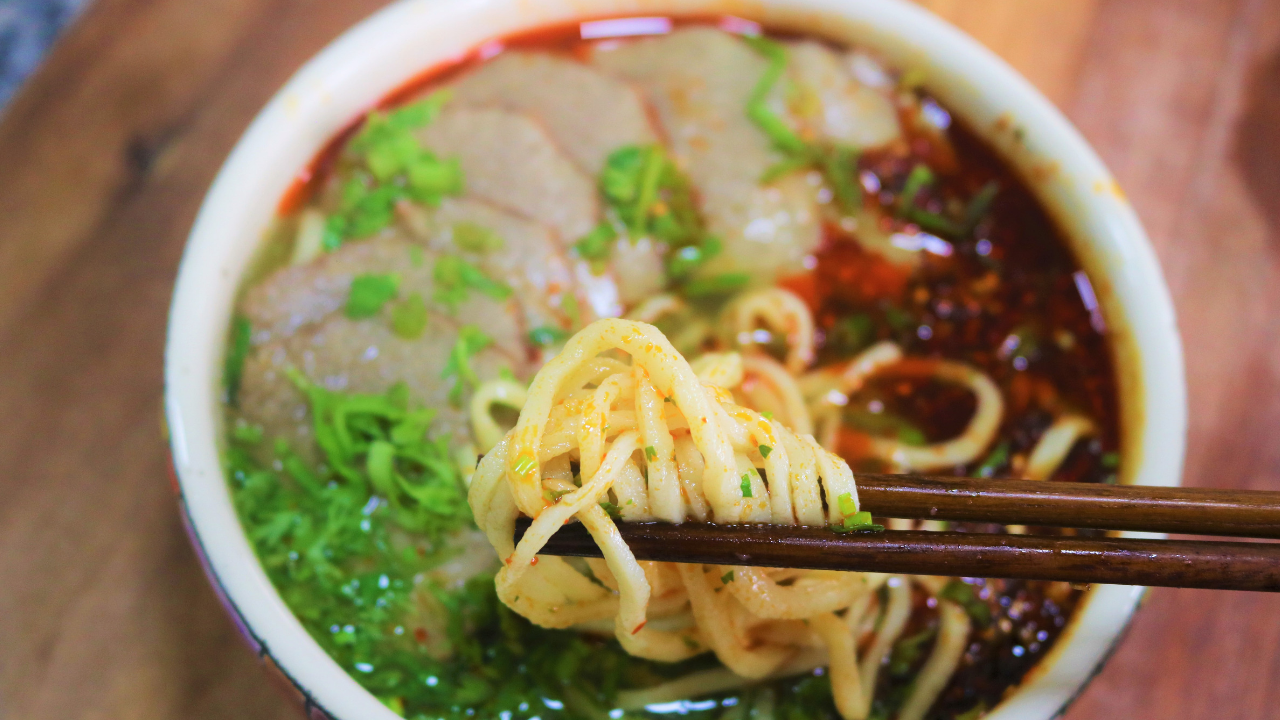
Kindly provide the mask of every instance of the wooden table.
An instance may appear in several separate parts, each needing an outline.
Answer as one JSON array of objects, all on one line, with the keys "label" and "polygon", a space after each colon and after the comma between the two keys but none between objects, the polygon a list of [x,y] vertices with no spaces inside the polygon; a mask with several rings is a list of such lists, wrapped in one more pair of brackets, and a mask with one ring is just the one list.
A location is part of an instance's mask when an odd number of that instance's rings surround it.
[{"label": "wooden table", "polygon": [[[165,448],[160,438],[161,357],[166,311],[177,261],[199,202],[221,161],[258,108],[303,60],[381,1],[223,0],[97,0],[0,122],[0,468],[0,712],[11,718],[237,718],[296,717],[258,669],[208,588],[180,527],[165,476]],[[1009,59],[1065,109],[1121,179],[1151,234],[1176,298],[1186,345],[1192,414],[1187,483],[1280,490],[1280,324],[1270,312],[1280,305],[1280,3],[1260,0],[933,0],[927,3]],[[1067,716],[1071,718],[1267,718],[1280,706],[1280,596],[1160,590],[1154,592],[1116,656]]]}]

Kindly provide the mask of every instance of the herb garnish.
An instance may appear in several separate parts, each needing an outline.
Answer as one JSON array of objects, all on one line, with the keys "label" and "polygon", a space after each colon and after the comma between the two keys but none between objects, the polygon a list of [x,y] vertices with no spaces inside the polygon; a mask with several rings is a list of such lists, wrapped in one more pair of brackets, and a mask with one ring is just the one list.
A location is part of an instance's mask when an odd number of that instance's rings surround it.
[{"label": "herb garnish", "polygon": [[786,72],[787,56],[785,46],[763,37],[744,37],[744,41],[769,61],[766,71],[757,82],[747,103],[746,114],[769,139],[774,149],[784,158],[765,171],[759,182],[767,184],[783,176],[802,169],[815,169],[821,173],[829,186],[839,208],[846,213],[855,213],[862,204],[862,189],[858,179],[858,149],[851,146],[828,142],[806,142],[775,113],[768,106],[768,95]]},{"label": "herb garnish", "polygon": [[491,278],[481,269],[460,257],[453,255],[444,255],[437,260],[433,270],[433,276],[436,286],[434,296],[435,300],[449,306],[454,313],[458,305],[466,301],[472,289],[496,300],[506,300],[513,294],[511,287],[500,281]]},{"label": "herb garnish", "polygon": [[938,598],[952,601],[961,606],[975,623],[982,627],[990,625],[992,618],[992,614],[990,606],[980,598],[972,585],[959,580],[952,580],[937,594]]},{"label": "herb garnish", "polygon": [[421,294],[416,292],[409,295],[405,300],[394,307],[391,316],[393,332],[399,337],[410,340],[421,337],[428,324],[428,316],[425,302]]},{"label": "herb garnish", "polygon": [[494,342],[475,325],[465,325],[459,330],[459,335],[450,354],[449,359],[440,378],[453,383],[449,393],[449,402],[455,406],[461,406],[462,396],[465,390],[478,384],[479,379],[470,362],[470,358]]},{"label": "herb garnish", "polygon": [[342,188],[337,212],[329,217],[326,223],[323,246],[332,251],[349,239],[368,237],[392,223],[394,205],[401,200],[410,200],[434,207],[443,196],[460,194],[463,186],[463,174],[456,159],[441,160],[419,143],[413,132],[433,121],[449,97],[446,92],[437,92],[422,100],[391,111],[375,111],[369,114],[363,126],[344,151],[344,160],[355,168]]},{"label": "herb garnish", "polygon": [[650,237],[667,245],[666,265],[668,280],[679,284],[721,251],[722,245],[718,239],[706,233],[705,224],[696,207],[691,183],[659,144],[622,146],[610,154],[600,175],[599,188],[609,216],[574,245],[579,257],[598,264],[608,259],[615,241],[624,233],[633,243],[642,237]]},{"label": "herb garnish", "polygon": [[234,407],[238,406],[239,392],[243,374],[244,365],[251,347],[251,340],[252,328],[249,320],[242,315],[236,315],[232,321],[227,352],[224,365],[223,380],[228,405]]},{"label": "herb garnish", "polygon": [[368,318],[377,315],[385,304],[397,296],[399,285],[399,277],[394,274],[361,274],[352,279],[345,310],[346,316],[352,319]]}]

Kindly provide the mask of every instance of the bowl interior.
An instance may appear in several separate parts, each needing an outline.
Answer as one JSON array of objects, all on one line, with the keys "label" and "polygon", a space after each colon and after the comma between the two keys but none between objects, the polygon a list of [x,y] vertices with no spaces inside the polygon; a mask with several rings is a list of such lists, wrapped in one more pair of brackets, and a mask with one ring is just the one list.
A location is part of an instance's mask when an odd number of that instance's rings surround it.
[{"label": "bowl interior", "polygon": [[[249,638],[314,705],[336,718],[397,718],[328,657],[292,615],[267,578],[238,522],[219,460],[221,425],[218,389],[226,336],[238,284],[289,185],[314,154],[336,133],[387,94],[429,68],[453,60],[488,39],[559,22],[619,15],[737,15],[777,28],[802,31],[874,49],[899,68],[923,70],[929,90],[999,151],[1035,190],[1060,225],[1093,283],[1101,311],[1111,329],[1120,391],[1125,483],[1175,485],[1180,479],[1186,421],[1182,358],[1171,302],[1154,255],[1133,212],[1101,161],[1057,110],[1013,70],[974,41],[932,15],[901,0],[652,0],[541,0],[401,0],[350,30],[304,66],[262,111],[235,148],[206,197],[186,247],[171,309],[165,371],[167,416],[185,516],[214,583]],[[1097,585],[1089,594],[1050,654],[989,717],[998,720],[1050,718],[1069,702],[1108,654],[1138,603],[1141,588]]]}]

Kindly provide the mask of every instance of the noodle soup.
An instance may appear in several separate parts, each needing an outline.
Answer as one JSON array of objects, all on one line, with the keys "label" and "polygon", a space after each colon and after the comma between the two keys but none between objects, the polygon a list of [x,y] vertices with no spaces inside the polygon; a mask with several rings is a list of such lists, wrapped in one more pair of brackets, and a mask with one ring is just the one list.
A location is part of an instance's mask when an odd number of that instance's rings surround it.
[{"label": "noodle soup", "polygon": [[[639,658],[617,642],[609,614],[535,624],[500,602],[493,586],[499,559],[472,520],[466,490],[478,458],[499,443],[527,398],[527,381],[579,330],[597,318],[625,316],[656,325],[697,370],[701,361],[737,352],[742,376],[727,390],[737,402],[839,454],[852,468],[1113,483],[1118,465],[1117,395],[1107,332],[1089,282],[1040,204],[1018,178],[914,79],[861,50],[794,36],[764,36],[744,20],[680,21],[654,37],[625,37],[636,25],[576,24],[482,45],[470,58],[407,87],[333,143],[290,194],[239,299],[226,366],[227,468],[238,513],[272,582],[311,635],[362,685],[404,717],[638,717],[676,712],[710,718],[976,718],[997,704],[1048,651],[1075,608],[1080,592],[1060,583],[863,575],[840,614],[856,647],[866,707],[838,710],[822,648],[800,621],[737,616],[743,647],[772,644],[792,650],[762,677],[744,680],[695,634],[669,658]],[[688,591],[679,578],[654,571],[649,629],[679,635],[687,625]],[[601,567],[565,564],[582,597],[611,595],[611,579]],[[619,490],[601,504],[623,521],[655,517]],[[682,497],[681,516],[706,517],[695,491]],[[738,578],[727,571],[713,592],[739,597]],[[770,580],[787,588],[809,581],[783,570]],[[823,497],[817,522],[838,510],[839,498]]]}]

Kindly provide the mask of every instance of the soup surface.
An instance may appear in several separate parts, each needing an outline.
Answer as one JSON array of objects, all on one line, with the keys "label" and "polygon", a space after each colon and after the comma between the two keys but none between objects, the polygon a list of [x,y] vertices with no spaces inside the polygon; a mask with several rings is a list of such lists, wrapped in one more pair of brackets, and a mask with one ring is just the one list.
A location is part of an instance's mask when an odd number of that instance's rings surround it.
[{"label": "soup surface", "polygon": [[[506,608],[494,594],[497,557],[472,520],[466,488],[477,461],[514,423],[528,381],[574,332],[596,318],[627,316],[656,324],[687,358],[732,351],[750,361],[733,397],[841,454],[853,469],[1114,483],[1119,464],[1116,391],[1105,325],[1087,277],[1033,194],[983,143],[922,89],[927,78],[886,66],[871,53],[801,36],[766,36],[744,19],[630,19],[580,23],[484,44],[462,62],[431,71],[335,139],[290,192],[239,299],[226,365],[227,465],[237,510],[270,578],[311,635],[360,683],[405,718],[620,718],[677,713],[708,718],[839,718],[821,662],[752,682],[732,677],[708,651],[678,662],[647,661],[624,652],[608,628],[544,629]],[[877,577],[861,615],[844,614],[875,690],[866,717],[975,719],[996,705],[1047,652],[1071,616],[1081,593],[1065,584],[957,578]],[[920,701],[916,679],[937,654],[941,605],[963,609],[969,630],[947,682]],[[637,520],[617,495],[607,511]]]}]

